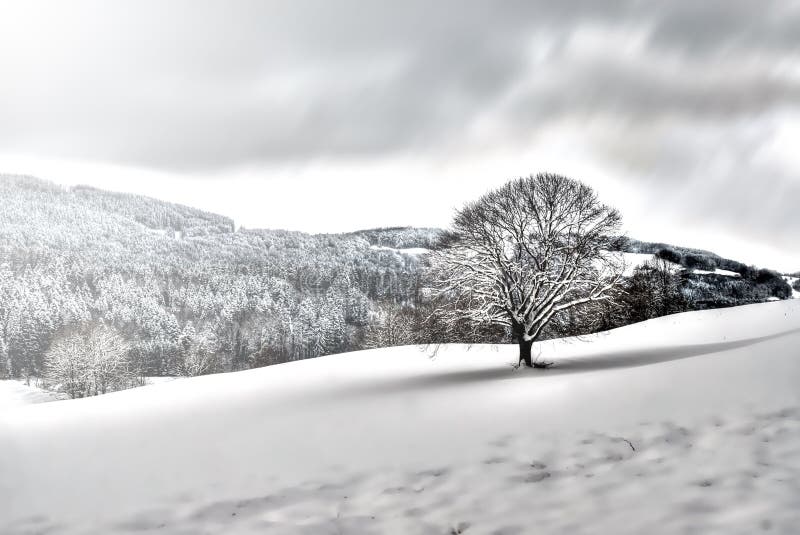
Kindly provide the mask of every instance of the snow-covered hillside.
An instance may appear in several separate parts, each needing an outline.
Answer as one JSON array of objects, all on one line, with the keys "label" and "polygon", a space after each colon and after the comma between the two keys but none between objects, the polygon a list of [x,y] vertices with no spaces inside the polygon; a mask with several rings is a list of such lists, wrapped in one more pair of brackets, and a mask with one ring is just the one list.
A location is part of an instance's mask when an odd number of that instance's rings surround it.
[{"label": "snow-covered hillside", "polygon": [[21,380],[0,380],[0,412],[6,411],[19,406],[54,401],[61,399],[66,399],[67,395],[52,392],[35,387],[27,385]]},{"label": "snow-covered hillside", "polygon": [[276,533],[342,534],[707,533],[795,533],[800,515],[800,301],[795,300],[663,317],[588,338],[543,342],[537,349],[557,366],[547,371],[513,370],[517,349],[511,346],[443,347],[434,358],[414,347],[364,351],[222,375],[199,377],[86,399],[25,406],[0,413],[0,531],[4,533]]}]

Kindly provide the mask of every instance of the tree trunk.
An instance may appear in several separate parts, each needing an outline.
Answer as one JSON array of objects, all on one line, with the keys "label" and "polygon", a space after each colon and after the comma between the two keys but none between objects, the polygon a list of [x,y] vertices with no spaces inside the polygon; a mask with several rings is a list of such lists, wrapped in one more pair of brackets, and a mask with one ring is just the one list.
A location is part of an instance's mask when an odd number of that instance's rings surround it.
[{"label": "tree trunk", "polygon": [[538,360],[532,360],[532,347],[534,340],[526,340],[522,337],[519,337],[520,356],[519,361],[520,365],[524,361],[525,366],[531,368],[545,369],[550,368],[553,364],[553,362],[545,362]]},{"label": "tree trunk", "polygon": [[0,339],[0,359],[6,368],[6,379],[13,379],[13,366],[10,353],[2,339]]},{"label": "tree trunk", "polygon": [[524,361],[526,367],[534,368],[534,364],[532,360],[532,348],[533,340],[526,340],[520,336],[519,341],[520,354],[519,361],[520,363]]}]

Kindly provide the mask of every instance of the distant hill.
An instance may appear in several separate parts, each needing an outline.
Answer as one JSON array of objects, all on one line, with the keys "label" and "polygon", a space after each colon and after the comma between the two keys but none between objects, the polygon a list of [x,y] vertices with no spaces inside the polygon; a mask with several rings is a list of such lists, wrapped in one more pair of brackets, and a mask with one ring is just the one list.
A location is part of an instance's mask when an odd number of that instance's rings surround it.
[{"label": "distant hill", "polygon": [[776,271],[745,264],[741,262],[725,258],[708,251],[660,243],[644,242],[633,239],[623,240],[622,250],[629,253],[649,254],[678,266],[680,270],[682,291],[687,295],[692,295],[693,309],[716,308],[761,302],[772,299],[787,299],[792,297],[792,288],[782,275]]}]

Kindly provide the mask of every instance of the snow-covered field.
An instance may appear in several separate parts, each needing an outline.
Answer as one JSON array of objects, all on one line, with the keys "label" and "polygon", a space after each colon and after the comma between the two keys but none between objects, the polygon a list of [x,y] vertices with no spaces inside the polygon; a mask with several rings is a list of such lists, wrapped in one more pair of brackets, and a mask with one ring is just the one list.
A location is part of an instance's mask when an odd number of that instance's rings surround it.
[{"label": "snow-covered field", "polygon": [[0,413],[22,405],[34,404],[65,399],[67,396],[44,390],[33,386],[29,386],[20,380],[0,380]]},{"label": "snow-covered field", "polygon": [[381,250],[392,251],[396,252],[410,255],[415,256],[425,254],[431,251],[430,249],[424,248],[395,248],[386,246],[370,245],[370,249],[377,250]]},{"label": "snow-covered field", "polygon": [[739,273],[727,270],[717,268],[712,271],[707,270],[693,269],[692,272],[696,274],[713,274],[731,277],[740,278],[741,276]]},{"label": "snow-covered field", "polygon": [[796,300],[664,317],[592,337],[540,343],[537,349],[557,366],[549,370],[513,370],[514,346],[444,346],[434,358],[414,347],[358,352],[237,373],[181,380],[88,399],[24,406],[0,413],[0,533],[202,533],[349,534],[704,533],[796,533],[800,515],[800,303]]},{"label": "snow-covered field", "polygon": [[[35,404],[69,399],[68,394],[43,389],[32,384],[28,385],[22,380],[13,379],[15,380],[0,380],[0,414],[4,411],[24,405]],[[182,378],[169,376],[165,377],[146,377],[145,381],[147,385],[171,382]]]}]

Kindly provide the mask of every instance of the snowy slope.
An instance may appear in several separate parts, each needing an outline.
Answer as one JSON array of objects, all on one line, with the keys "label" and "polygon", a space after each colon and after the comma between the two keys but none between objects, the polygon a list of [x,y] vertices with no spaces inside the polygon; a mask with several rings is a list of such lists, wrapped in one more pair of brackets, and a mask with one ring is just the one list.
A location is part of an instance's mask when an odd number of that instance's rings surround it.
[{"label": "snowy slope", "polygon": [[41,389],[34,386],[29,386],[20,380],[0,380],[0,413],[22,405],[48,402],[66,398],[66,395],[52,392]]},{"label": "snowy slope", "polygon": [[515,348],[508,346],[446,346],[433,358],[413,347],[357,352],[248,371],[159,384],[95,398],[20,407],[0,415],[0,533],[158,533],[394,534],[421,533],[755,533],[794,533],[800,517],[800,300],[668,316],[592,337],[541,343],[537,349],[558,367],[545,371],[514,370]]}]

